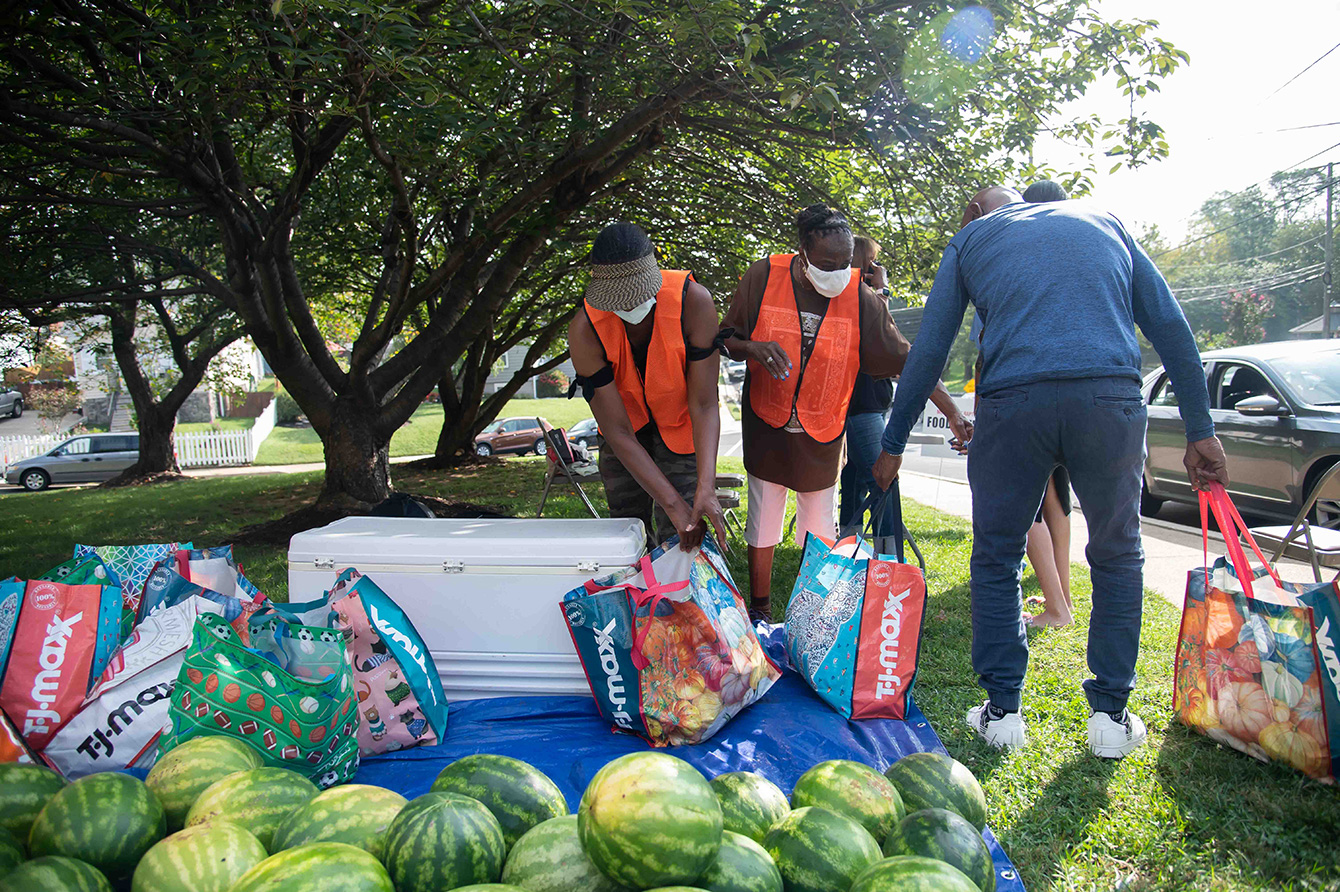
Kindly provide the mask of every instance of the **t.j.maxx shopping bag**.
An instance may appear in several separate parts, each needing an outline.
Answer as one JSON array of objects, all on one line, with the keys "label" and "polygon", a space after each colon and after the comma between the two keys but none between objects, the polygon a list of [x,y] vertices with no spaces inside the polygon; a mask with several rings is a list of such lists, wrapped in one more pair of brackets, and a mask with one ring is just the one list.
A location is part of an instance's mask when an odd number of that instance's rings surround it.
[{"label": "t.j.maxx shopping bag", "polygon": [[656,747],[704,742],[733,717],[765,693],[780,676],[780,670],[768,658],[747,615],[746,608],[710,535],[699,549],[684,552],[673,537],[635,566],[589,582],[565,595],[561,607],[600,712],[616,729],[639,735]]},{"label": "t.j.maxx shopping bag", "polygon": [[[877,554],[857,535],[847,535],[833,543],[809,533],[806,540],[801,567],[786,612],[786,644],[791,663],[825,702],[849,719],[903,719],[916,672],[926,600],[924,572],[916,566],[899,562],[894,555]],[[880,509],[873,493],[849,530],[857,530],[866,508],[874,507],[873,517]]]},{"label": "t.j.maxx shopping bag", "polygon": [[[1340,608],[1334,584],[1303,586],[1282,582],[1264,557],[1222,486],[1215,485],[1210,492],[1200,494],[1207,566],[1190,572],[1176,656],[1174,706],[1180,721],[1212,739],[1260,759],[1284,762],[1315,779],[1333,782],[1340,763],[1340,660],[1335,649]],[[1212,511],[1223,534],[1229,555],[1210,564],[1208,557],[1208,514]],[[1263,566],[1253,571],[1239,537],[1245,539]]]}]

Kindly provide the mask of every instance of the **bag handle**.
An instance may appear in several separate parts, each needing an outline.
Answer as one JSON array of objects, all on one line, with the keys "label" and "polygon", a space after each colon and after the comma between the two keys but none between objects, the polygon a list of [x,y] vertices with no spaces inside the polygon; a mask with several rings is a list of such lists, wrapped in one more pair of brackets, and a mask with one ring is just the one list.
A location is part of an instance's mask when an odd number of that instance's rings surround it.
[{"label": "bag handle", "polygon": [[1218,483],[1211,483],[1208,491],[1200,491],[1198,495],[1201,509],[1203,549],[1205,562],[1206,588],[1210,588],[1208,550],[1208,515],[1212,512],[1224,538],[1230,560],[1247,597],[1254,597],[1252,582],[1255,578],[1255,573],[1240,541],[1244,537],[1263,567],[1278,587],[1283,588],[1283,584],[1270,562],[1266,559],[1243,519],[1222,485]]},{"label": "bag handle", "polygon": [[[875,517],[882,513],[886,500],[892,497],[892,486],[889,490],[874,490],[868,494],[850,523],[839,531],[838,542],[852,535],[873,543],[874,539],[872,535]],[[909,544],[924,574],[926,567],[924,558],[907,525],[902,523],[899,533],[904,541]],[[860,519],[865,517],[867,510],[870,514],[869,519],[863,526]]]},{"label": "bag handle", "polygon": [[[583,584],[588,594],[624,591],[636,609],[649,605],[648,618],[654,617],[657,606],[670,594],[683,590],[689,586],[689,579],[671,583],[662,583],[657,580],[650,555],[644,555],[637,564],[647,588],[641,588],[627,582],[607,587],[597,586],[592,579]],[[632,651],[632,660],[636,669],[645,670],[650,664],[643,652],[643,647],[651,626],[650,620],[635,634]]]}]

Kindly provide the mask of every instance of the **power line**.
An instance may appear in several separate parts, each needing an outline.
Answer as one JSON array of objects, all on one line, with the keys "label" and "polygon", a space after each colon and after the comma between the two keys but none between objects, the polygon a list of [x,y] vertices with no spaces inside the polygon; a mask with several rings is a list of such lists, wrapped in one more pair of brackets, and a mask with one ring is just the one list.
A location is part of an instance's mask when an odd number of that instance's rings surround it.
[{"label": "power line", "polygon": [[1174,296],[1180,301],[1207,299],[1217,296],[1213,294],[1201,294],[1205,292],[1216,292],[1218,297],[1227,292],[1250,290],[1267,290],[1295,285],[1310,281],[1321,276],[1324,271],[1324,263],[1318,263],[1273,275],[1259,278],[1174,289]]},{"label": "power line", "polygon": [[1228,266],[1239,265],[1255,261],[1267,259],[1301,247],[1309,246],[1320,241],[1322,237],[1316,236],[1271,252],[1250,257],[1213,263],[1194,264],[1174,267],[1178,273],[1188,270],[1206,268],[1218,268]]},{"label": "power line", "polygon": [[1265,97],[1262,102],[1267,101],[1297,80],[1318,64],[1336,50],[1340,48],[1340,43],[1338,43],[1328,50],[1301,71],[1296,74],[1283,84]]},{"label": "power line", "polygon": [[[1176,246],[1164,250],[1151,256],[1151,259],[1157,259],[1175,251],[1206,240],[1252,221],[1266,216],[1284,208],[1290,204],[1303,200],[1312,198],[1324,192],[1327,187],[1323,186],[1310,193],[1305,193],[1285,200],[1251,216],[1236,221],[1229,225],[1197,237],[1187,240]],[[1249,187],[1236,193],[1230,193],[1227,197],[1233,197],[1254,187]],[[1285,170],[1290,170],[1309,159],[1308,159]]]}]

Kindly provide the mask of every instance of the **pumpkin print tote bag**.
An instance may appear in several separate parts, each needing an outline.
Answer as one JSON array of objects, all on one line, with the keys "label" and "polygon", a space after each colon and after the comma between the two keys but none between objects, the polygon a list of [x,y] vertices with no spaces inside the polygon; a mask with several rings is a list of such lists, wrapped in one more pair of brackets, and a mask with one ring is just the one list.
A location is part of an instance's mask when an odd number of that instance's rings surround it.
[{"label": "pumpkin print tote bag", "polygon": [[[1312,778],[1332,783],[1340,760],[1340,730],[1334,726],[1340,715],[1336,684],[1340,679],[1340,663],[1333,676],[1326,667],[1336,659],[1332,633],[1337,617],[1334,586],[1303,587],[1281,581],[1264,557],[1222,486],[1216,485],[1201,497],[1206,566],[1190,572],[1176,655],[1174,705],[1179,721],[1216,741],[1264,761],[1283,761]],[[1208,519],[1211,511],[1224,535],[1228,556],[1208,561]],[[1262,565],[1253,569],[1240,540],[1245,540]]]}]

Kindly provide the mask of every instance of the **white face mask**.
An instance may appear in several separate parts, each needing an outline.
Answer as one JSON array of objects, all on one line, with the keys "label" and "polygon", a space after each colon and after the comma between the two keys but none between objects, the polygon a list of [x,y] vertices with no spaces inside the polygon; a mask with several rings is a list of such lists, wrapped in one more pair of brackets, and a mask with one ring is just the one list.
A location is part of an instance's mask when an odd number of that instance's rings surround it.
[{"label": "white face mask", "polygon": [[849,265],[837,270],[828,271],[820,269],[809,262],[808,257],[804,256],[806,276],[819,294],[827,298],[832,298],[837,296],[845,290],[850,282],[852,271]]},{"label": "white face mask", "polygon": [[652,311],[656,303],[655,295],[641,304],[629,310],[616,310],[612,311],[621,319],[630,324],[636,325],[645,319]]}]

